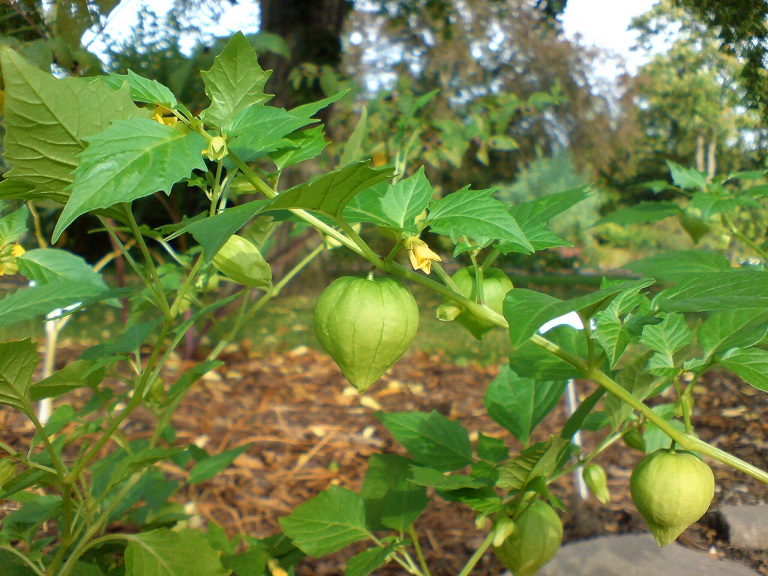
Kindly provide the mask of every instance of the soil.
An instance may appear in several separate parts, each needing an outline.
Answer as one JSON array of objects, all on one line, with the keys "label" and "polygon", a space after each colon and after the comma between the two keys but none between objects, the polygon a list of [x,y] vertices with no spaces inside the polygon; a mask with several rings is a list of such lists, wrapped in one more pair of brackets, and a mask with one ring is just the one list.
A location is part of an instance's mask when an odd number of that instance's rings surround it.
[{"label": "soil", "polygon": [[[485,389],[499,368],[453,365],[438,356],[416,353],[403,358],[368,394],[361,396],[348,386],[341,372],[325,354],[303,346],[282,354],[260,356],[251,352],[248,341],[225,350],[223,367],[201,379],[173,417],[179,443],[194,442],[214,453],[250,442],[250,447],[227,469],[212,480],[186,488],[179,496],[181,503],[191,503],[203,522],[214,520],[232,535],[241,533],[259,538],[278,531],[277,519],[333,483],[355,490],[360,487],[370,455],[377,452],[404,453],[374,416],[375,411],[436,410],[459,421],[473,433],[481,432],[505,439],[513,452],[521,446],[487,416],[482,402]],[[697,387],[696,430],[703,439],[763,469],[768,469],[768,395],[751,388],[731,374],[709,374]],[[583,502],[575,491],[573,476],[562,477],[552,487],[552,492],[569,504],[563,516],[566,542],[602,535],[646,530],[628,495],[628,478],[641,453],[616,443],[596,459],[607,471],[612,500],[604,506],[591,496]],[[416,526],[434,576],[457,574],[485,535],[475,528],[473,513],[436,497]],[[680,544],[740,561],[768,576],[768,551],[742,551],[731,548],[708,515],[679,538]],[[712,509],[721,504],[748,504],[768,502],[768,486],[713,461],[717,489]],[[14,446],[26,446],[32,434],[29,424],[12,410],[0,409],[0,440]],[[296,574],[318,576],[344,574],[343,564],[353,551],[343,551],[335,555],[303,562]],[[150,436],[156,421],[148,414],[137,414],[124,432],[131,439]],[[541,440],[559,429],[567,415],[563,402],[538,428],[534,440]],[[504,569],[491,554],[486,554],[472,574],[499,575]],[[59,365],[78,356],[82,347],[72,342],[59,353]],[[175,358],[169,367],[171,381],[194,364]],[[587,449],[601,440],[598,432],[583,437]],[[592,390],[591,383],[576,382],[582,398]],[[400,574],[395,564],[375,574]],[[67,400],[76,405],[85,399],[77,394]],[[179,476],[184,472],[169,466],[167,472]]]}]

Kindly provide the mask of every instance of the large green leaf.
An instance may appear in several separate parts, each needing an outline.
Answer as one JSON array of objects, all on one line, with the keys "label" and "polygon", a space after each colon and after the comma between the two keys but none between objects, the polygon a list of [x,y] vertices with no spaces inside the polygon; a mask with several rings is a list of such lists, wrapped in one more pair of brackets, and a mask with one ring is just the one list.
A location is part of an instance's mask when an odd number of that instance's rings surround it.
[{"label": "large green leaf", "polygon": [[294,544],[308,555],[318,557],[335,552],[354,542],[369,538],[369,533],[366,526],[364,502],[361,497],[350,490],[337,486],[333,486],[295,508],[290,515],[279,519],[281,527]]},{"label": "large green leaf", "polygon": [[[555,194],[550,194],[538,199],[509,207],[510,213],[517,222],[535,250],[539,250],[559,246],[570,246],[571,244],[555,235],[547,226],[552,219],[588,197],[587,186]],[[505,246],[505,251],[512,251],[512,246],[507,250]]]},{"label": "large green leaf", "polygon": [[127,89],[115,91],[98,79],[70,78],[59,80],[31,65],[9,48],[2,48],[0,56],[6,92],[3,123],[6,130],[4,142],[6,159],[14,166],[6,177],[20,180],[35,187],[26,197],[50,198],[64,203],[69,195],[65,190],[72,181],[72,172],[78,165],[77,155],[86,147],[83,139],[104,130],[112,120],[125,119],[144,114],[133,103]]},{"label": "large green leaf", "polygon": [[698,329],[697,336],[706,358],[734,347],[748,347],[757,344],[768,334],[768,310],[745,307],[740,309],[722,311],[711,313]]},{"label": "large green leaf", "polygon": [[466,237],[483,247],[494,241],[502,242],[516,251],[527,253],[533,252],[533,248],[518,224],[508,210],[507,205],[492,197],[495,189],[472,191],[467,187],[433,203],[430,209],[427,221],[433,232],[449,236],[454,243],[461,237]]},{"label": "large green leaf", "polygon": [[230,39],[224,49],[214,60],[213,66],[209,71],[201,73],[205,86],[205,91],[211,101],[210,107],[203,112],[202,117],[206,124],[221,128],[227,128],[238,113],[249,106],[267,101],[272,97],[264,93],[264,87],[271,74],[271,70],[266,72],[259,65],[257,55],[242,32],[237,32]]},{"label": "large green leaf", "polygon": [[88,281],[59,280],[28,288],[23,288],[0,299],[0,327],[6,327],[24,321],[44,316],[56,309],[62,309],[79,302],[85,305],[101,300],[109,296],[110,292]]},{"label": "large green leaf", "polygon": [[131,535],[125,553],[125,576],[228,576],[231,572],[222,566],[218,553],[211,546],[201,531],[188,529],[177,531],[162,528],[157,530]]},{"label": "large green leaf", "polygon": [[288,111],[259,103],[246,108],[236,115],[228,132],[230,139],[228,148],[242,160],[247,162],[255,160],[280,149],[293,146],[293,142],[286,138],[289,134],[314,122],[294,115]]},{"label": "large green leaf", "polygon": [[287,167],[316,157],[328,146],[329,142],[325,140],[324,134],[322,126],[318,126],[289,134],[284,139],[284,141],[290,143],[286,148],[282,148],[268,154],[275,164],[277,168],[281,170]]},{"label": "large green leaf", "polygon": [[[531,342],[527,342],[509,354],[509,365],[512,370],[521,377],[539,380],[560,380],[580,377],[582,374],[570,364]],[[546,338],[559,346],[564,350],[576,356],[584,358],[587,352],[586,342],[582,332],[568,326],[559,326],[547,332]]]},{"label": "large green leaf", "polygon": [[[63,512],[63,499],[57,495],[36,495],[31,501],[24,503],[21,508],[5,516],[0,536],[5,537],[12,541],[20,540],[31,542],[33,538],[43,523],[58,517]],[[5,575],[5,569],[1,572]]]},{"label": "large green leaf", "polygon": [[369,459],[367,472],[360,493],[365,503],[366,526],[371,530],[393,529],[399,532],[406,532],[416,519],[426,508],[429,501],[425,488],[410,482],[413,475],[411,469],[414,461],[395,454],[373,454]]},{"label": "large green leaf", "polygon": [[472,463],[472,451],[467,430],[457,422],[449,419],[436,411],[428,413],[414,411],[395,413],[377,413],[376,417],[385,425],[390,432],[406,449],[416,462],[443,471],[455,471]]},{"label": "large green leaf", "polygon": [[78,216],[100,208],[106,208],[122,202],[129,202],[162,191],[169,193],[172,185],[191,175],[193,169],[205,170],[205,164],[201,153],[205,146],[204,138],[193,132],[183,134],[163,124],[150,120],[137,118],[130,121],[116,121],[104,131],[85,140],[90,144],[80,157],[80,164],[75,171],[75,178],[71,186],[71,195],[54,230],[53,239],[55,243],[61,234]]},{"label": "large green leaf", "polygon": [[734,372],[755,388],[768,392],[768,351],[757,348],[749,348],[745,349],[733,349],[728,351],[719,361],[721,365]]},{"label": "large green leaf", "polygon": [[50,376],[33,384],[29,390],[30,400],[36,401],[46,398],[52,398],[78,388],[85,387],[95,389],[102,380],[105,372],[103,365],[83,360],[77,360],[68,364],[63,368],[55,372]]},{"label": "large green leaf", "polygon": [[[611,368],[616,366],[630,344],[638,341],[643,328],[647,324],[661,321],[653,317],[643,315],[648,312],[649,302],[647,297],[640,293],[644,286],[638,285],[619,293],[603,311],[596,314],[597,329],[595,333],[595,337],[606,352],[608,361]],[[627,315],[631,311],[642,305],[640,313]]]},{"label": "large green leaf", "polygon": [[346,205],[356,194],[374,185],[389,179],[391,175],[391,168],[374,169],[369,166],[369,160],[352,164],[339,170],[333,171],[281,193],[273,200],[267,210],[286,209],[303,209],[318,212],[336,218],[340,216]]},{"label": "large green leaf", "polygon": [[413,176],[404,179],[389,187],[380,200],[382,213],[392,224],[392,227],[414,234],[418,231],[415,220],[427,207],[434,192],[424,173],[424,168],[422,167]]},{"label": "large green leaf", "polygon": [[388,190],[390,186],[388,181],[383,181],[362,191],[349,201],[344,209],[343,214],[344,219],[348,222],[365,222],[388,228],[392,228],[392,222],[383,214],[381,206],[381,200]]},{"label": "large green leaf", "polygon": [[660,324],[644,326],[640,342],[655,352],[648,364],[649,371],[653,374],[662,376],[673,377],[677,371],[674,358],[675,353],[692,340],[692,331],[688,328],[683,314],[669,314]]},{"label": "large green leaf", "polygon": [[40,359],[34,342],[30,338],[18,341],[0,342],[0,404],[9,405],[23,410],[25,403],[23,399],[28,398],[29,389],[32,384],[32,376]]},{"label": "large green leaf", "polygon": [[121,89],[124,83],[127,83],[130,90],[131,97],[133,101],[165,106],[172,109],[177,104],[177,100],[169,88],[156,81],[145,78],[128,69],[127,75],[113,74],[103,77],[103,81],[114,89]]},{"label": "large green leaf", "polygon": [[495,422],[503,427],[524,444],[528,443],[532,431],[557,404],[565,389],[567,381],[543,381],[521,378],[507,366],[502,366],[500,373],[490,384],[485,394],[484,401],[488,414]]},{"label": "large green leaf", "polygon": [[686,251],[672,251],[666,252],[627,264],[624,267],[632,271],[651,277],[670,282],[679,282],[687,279],[691,276],[725,271],[730,268],[730,263],[724,256],[718,253],[699,250],[688,250]]},{"label": "large green leaf", "polygon": [[27,230],[26,222],[29,215],[29,210],[25,205],[16,210],[0,218],[0,247],[10,243],[16,242],[19,238],[25,234]]},{"label": "large green leaf", "polygon": [[653,306],[667,312],[693,312],[740,309],[746,306],[753,308],[768,308],[768,273],[750,270],[731,270],[694,276],[660,292],[652,301]]},{"label": "large green leaf", "polygon": [[388,562],[390,556],[395,550],[397,543],[392,543],[386,546],[372,548],[359,553],[348,560],[345,569],[345,576],[367,576]]},{"label": "large green leaf", "polygon": [[546,323],[554,319],[575,311],[579,312],[581,316],[589,318],[605,307],[620,293],[626,290],[643,288],[653,283],[653,280],[645,279],[639,281],[619,283],[592,293],[571,300],[563,301],[548,295],[525,289],[513,289],[507,293],[504,303],[504,315],[509,324],[510,339],[513,347],[517,348],[523,344],[529,339]]},{"label": "large green leaf", "polygon": [[107,287],[102,278],[84,259],[67,251],[53,248],[35,249],[28,251],[17,259],[19,270],[28,280],[32,280],[40,285],[52,282],[71,280],[90,283],[106,291]]},{"label": "large green leaf", "polygon": [[686,168],[671,161],[667,161],[674,184],[680,188],[685,190],[696,189],[705,189],[708,185],[707,175],[703,172],[690,168]]},{"label": "large green leaf", "polygon": [[187,481],[192,484],[202,482],[211,478],[227,467],[241,454],[251,445],[248,443],[240,446],[200,460],[191,470]]}]

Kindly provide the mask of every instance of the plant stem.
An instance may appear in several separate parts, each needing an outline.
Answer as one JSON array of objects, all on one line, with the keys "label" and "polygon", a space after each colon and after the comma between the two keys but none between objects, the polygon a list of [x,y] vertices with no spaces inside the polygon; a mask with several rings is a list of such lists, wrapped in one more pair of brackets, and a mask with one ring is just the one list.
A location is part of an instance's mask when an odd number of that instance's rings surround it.
[{"label": "plant stem", "polygon": [[425,576],[431,576],[431,573],[425,559],[416,530],[412,524],[408,528],[408,533],[411,538],[419,563],[423,572]]},{"label": "plant stem", "polygon": [[485,553],[492,543],[495,535],[492,529],[461,571],[457,576],[468,576]]},{"label": "plant stem", "polygon": [[724,213],[721,216],[723,222],[729,231],[752,249],[764,262],[768,262],[768,253],[766,252],[739,229],[731,219]]},{"label": "plant stem", "polygon": [[5,544],[0,544],[0,550],[4,550],[13,554],[19,558],[19,559],[39,576],[44,576],[45,573],[38,568],[25,554],[13,547]]}]

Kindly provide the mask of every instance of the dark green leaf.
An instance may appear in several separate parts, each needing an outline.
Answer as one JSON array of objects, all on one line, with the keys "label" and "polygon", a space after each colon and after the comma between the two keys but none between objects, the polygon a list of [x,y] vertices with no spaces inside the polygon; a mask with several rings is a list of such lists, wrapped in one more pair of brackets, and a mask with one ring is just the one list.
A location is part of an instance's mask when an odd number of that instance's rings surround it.
[{"label": "dark green leaf", "polygon": [[395,550],[397,543],[392,543],[387,546],[372,548],[359,553],[354,556],[347,561],[345,572],[345,576],[366,576],[373,573],[376,570],[387,563],[389,557]]},{"label": "dark green leaf", "polygon": [[743,307],[745,308],[721,311],[710,314],[698,329],[697,336],[706,358],[734,347],[746,348],[754,345],[761,341],[768,333],[768,310],[756,308]]},{"label": "dark green leaf", "polygon": [[639,342],[655,352],[648,364],[648,370],[653,374],[673,377],[677,370],[674,358],[675,353],[692,340],[692,331],[688,328],[683,314],[670,314],[659,324],[645,326]]},{"label": "dark green leaf", "polygon": [[653,306],[667,312],[696,312],[745,308],[746,303],[751,308],[768,308],[768,274],[751,270],[730,270],[691,277],[677,285],[662,291],[653,299]]},{"label": "dark green leaf", "polygon": [[180,531],[173,531],[163,528],[157,530],[131,535],[125,553],[125,576],[228,576],[231,572],[222,566],[218,553],[210,545],[200,530],[185,529]]},{"label": "dark green leaf", "polygon": [[502,439],[488,436],[480,432],[476,448],[477,457],[487,462],[497,463],[506,460],[509,456],[509,450],[505,443]]},{"label": "dark green leaf", "polygon": [[724,271],[730,269],[730,263],[724,256],[718,253],[699,250],[688,250],[686,251],[672,251],[666,252],[627,264],[625,268],[647,276],[674,283],[688,279],[692,276]]},{"label": "dark green leaf", "polygon": [[672,202],[660,202],[640,202],[639,204],[626,208],[620,209],[607,215],[600,220],[596,225],[611,223],[623,226],[634,224],[644,224],[658,221],[673,216],[680,214],[682,210],[678,205]]},{"label": "dark green leaf", "polygon": [[[582,376],[578,369],[531,342],[527,342],[510,354],[509,361],[509,367],[519,376],[536,380],[561,380],[575,378]],[[547,332],[546,338],[559,346],[564,350],[576,356],[584,358],[587,352],[585,339],[582,333],[569,326],[560,326]]]},{"label": "dark green leaf", "polygon": [[488,483],[482,479],[477,478],[465,475],[447,475],[433,468],[413,466],[410,482],[417,485],[427,487],[433,487],[440,490],[447,491],[456,490],[466,488],[480,488],[487,487]]},{"label": "dark green leaf", "polygon": [[734,372],[752,386],[760,390],[768,392],[768,351],[757,348],[748,348],[746,349],[733,349],[728,351],[724,356],[719,359],[719,363],[726,368]]},{"label": "dark green leaf", "polygon": [[526,486],[538,478],[546,480],[549,475],[555,471],[561,455],[570,444],[565,440],[556,436],[552,436],[545,442],[537,443],[522,451],[519,456],[500,467],[500,476],[497,487],[507,490],[517,490],[524,491]]},{"label": "dark green leaf", "polygon": [[25,401],[28,397],[30,387],[32,383],[32,376],[40,360],[35,344],[30,338],[18,341],[0,342],[0,404],[13,406],[23,411],[30,405]]},{"label": "dark green leaf", "polygon": [[383,423],[394,437],[402,444],[417,463],[429,466],[441,471],[451,471],[460,469],[472,463],[472,451],[467,430],[457,422],[451,420],[436,411],[428,413],[414,411],[397,413],[377,413],[376,417]]},{"label": "dark green leaf", "polygon": [[148,322],[139,323],[127,328],[124,332],[111,341],[96,345],[84,351],[80,357],[83,360],[93,360],[109,356],[131,353],[137,353],[142,344],[146,341],[149,336],[154,333],[162,320],[162,318],[158,318]]},{"label": "dark green leaf", "polygon": [[414,461],[394,454],[374,454],[369,458],[368,469],[360,493],[365,503],[365,515],[368,528],[372,530],[392,529],[404,533],[425,509],[429,501],[425,488],[409,482],[412,476],[411,467]]},{"label": "dark green leaf", "polygon": [[278,169],[282,170],[283,168],[314,158],[320,154],[329,143],[325,139],[322,125],[312,128],[290,134],[285,137],[285,141],[290,142],[290,146],[279,149],[268,154]]},{"label": "dark green leaf", "polygon": [[231,570],[238,576],[267,576],[267,566],[270,558],[269,551],[263,545],[253,545],[246,552],[222,556],[222,562],[223,566]]},{"label": "dark green leaf", "polygon": [[251,445],[247,443],[236,448],[225,451],[201,461],[191,470],[187,481],[192,484],[199,483],[212,478],[222,470],[227,467],[241,454]]},{"label": "dark green leaf", "polygon": [[94,389],[101,383],[105,371],[103,366],[95,363],[83,360],[75,360],[50,376],[33,384],[29,390],[30,400],[37,401],[47,398],[54,398],[77,388],[86,387]]},{"label": "dark green leaf", "polygon": [[490,384],[485,394],[484,403],[489,416],[497,423],[503,427],[524,444],[528,443],[531,433],[549,412],[556,406],[564,391],[567,381],[543,381],[521,378],[507,366],[502,366],[500,373]]},{"label": "dark green leaf", "polygon": [[285,533],[297,547],[310,556],[319,557],[335,552],[354,542],[369,538],[369,534],[366,527],[364,501],[359,495],[347,489],[335,485],[295,508],[289,516],[280,518],[279,522]]},{"label": "dark green leaf", "polygon": [[122,88],[123,84],[127,82],[130,90],[131,99],[137,102],[149,103],[164,106],[168,108],[176,107],[177,101],[170,89],[156,81],[145,78],[129,70],[126,75],[116,74],[112,74],[102,77],[102,81],[113,89],[118,90]]}]

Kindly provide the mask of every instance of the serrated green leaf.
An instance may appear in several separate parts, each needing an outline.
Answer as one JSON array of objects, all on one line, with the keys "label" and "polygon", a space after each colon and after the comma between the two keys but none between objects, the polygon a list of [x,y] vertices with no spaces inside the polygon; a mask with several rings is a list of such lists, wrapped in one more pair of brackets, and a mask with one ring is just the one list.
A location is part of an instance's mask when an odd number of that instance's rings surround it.
[{"label": "serrated green leaf", "polygon": [[322,125],[309,129],[287,135],[284,140],[291,144],[286,148],[277,150],[268,154],[280,171],[284,168],[316,157],[325,149],[329,143],[325,139]]},{"label": "serrated green leaf", "polygon": [[449,236],[454,243],[458,242],[459,237],[467,237],[481,246],[486,246],[495,240],[517,247],[521,252],[528,253],[532,252],[533,248],[518,224],[509,212],[506,205],[492,197],[495,189],[472,191],[468,187],[447,196],[443,199],[433,203],[428,214],[427,223],[433,232]]},{"label": "serrated green leaf", "polygon": [[447,475],[440,471],[427,467],[411,466],[412,476],[410,483],[425,487],[433,487],[440,490],[447,491],[457,490],[467,488],[483,488],[489,486],[485,480],[465,475]]},{"label": "serrated green leaf", "polygon": [[708,221],[718,214],[731,212],[741,206],[748,206],[757,208],[761,206],[755,199],[750,196],[736,196],[725,190],[715,191],[709,190],[705,192],[697,192],[693,194],[687,208],[688,213],[704,221]]},{"label": "serrated green leaf", "polygon": [[96,302],[106,297],[111,293],[88,281],[59,280],[27,288],[23,288],[0,299],[0,327],[6,327],[23,321],[45,316],[55,309],[60,309],[70,306],[78,301],[85,305]]},{"label": "serrated green leaf", "polygon": [[37,401],[47,398],[53,398],[78,388],[87,387],[95,389],[102,380],[104,375],[104,367],[96,363],[82,360],[77,360],[68,364],[63,368],[55,372],[50,376],[33,384],[29,390],[30,400]]},{"label": "serrated green leaf", "polygon": [[348,560],[345,569],[345,576],[366,576],[373,573],[376,570],[387,563],[389,557],[394,551],[398,544],[394,542],[386,546],[372,548],[359,553]]},{"label": "serrated green leaf", "polygon": [[660,292],[652,301],[652,307],[668,312],[697,312],[736,309],[744,308],[746,302],[752,308],[768,308],[768,274],[762,272],[742,269],[726,271],[694,276]]},{"label": "serrated green leaf", "polygon": [[333,171],[312,180],[289,189],[277,196],[265,210],[277,210],[298,208],[321,213],[334,218],[338,218],[349,201],[360,192],[368,188],[391,178],[391,168],[374,169],[369,166],[369,160],[352,164],[339,170]]},{"label": "serrated green leaf", "polygon": [[476,512],[487,516],[501,511],[504,507],[503,501],[492,487],[485,487],[483,488],[469,488],[438,492],[443,499],[454,502],[460,502]]},{"label": "serrated green leaf", "polygon": [[72,172],[78,165],[77,155],[86,147],[83,139],[104,130],[112,121],[145,114],[131,101],[128,89],[115,91],[99,80],[80,78],[68,78],[59,80],[27,63],[20,55],[6,47],[0,53],[0,59],[6,91],[3,123],[6,130],[4,142],[5,158],[14,166],[6,176],[35,187],[28,197],[49,198],[63,203],[70,196],[65,190],[72,181]]},{"label": "serrated green leaf", "polygon": [[[0,182],[0,200],[17,199],[23,199],[28,200],[37,198],[39,195],[34,193],[35,185],[32,184],[19,178],[9,178],[7,177]],[[44,192],[40,196],[45,197]]]},{"label": "serrated green leaf", "polygon": [[480,432],[476,448],[477,457],[487,462],[497,463],[506,460],[509,456],[509,450],[505,443],[502,439],[488,436]]},{"label": "serrated green leaf", "polygon": [[202,136],[192,132],[183,135],[172,128],[151,120],[137,118],[130,121],[117,121],[97,135],[85,139],[90,144],[80,157],[80,163],[74,173],[75,178],[71,186],[71,195],[54,230],[53,239],[55,243],[61,234],[78,216],[97,209],[110,207],[119,203],[128,202],[162,191],[169,193],[174,184],[191,175],[193,169],[205,170],[205,165],[201,152],[206,147]]},{"label": "serrated green leaf", "polygon": [[[250,547],[246,552],[235,554],[222,556],[222,564],[227,568],[231,570],[238,576],[266,576],[268,563],[270,556],[269,552],[265,546],[256,544]],[[209,533],[211,524],[209,522]]]},{"label": "serrated green leaf", "polygon": [[682,213],[682,209],[676,203],[659,201],[660,202],[640,202],[639,204],[626,208],[620,209],[607,215],[598,221],[595,225],[611,223],[623,226],[634,224],[643,224],[655,222]]},{"label": "serrated green leaf", "polygon": [[693,335],[682,314],[669,314],[660,324],[644,326],[640,342],[656,353],[649,361],[649,370],[652,374],[673,376],[677,370],[674,359],[674,354],[691,341]]},{"label": "serrated green leaf", "polygon": [[[524,378],[539,380],[561,380],[575,378],[582,376],[580,372],[570,364],[531,342],[527,342],[511,353],[509,359],[509,366],[513,372]],[[546,338],[570,353],[583,358],[587,352],[586,343],[582,333],[569,326],[559,326],[547,332]]]},{"label": "serrated green leaf", "polygon": [[232,572],[222,566],[218,553],[213,549],[200,531],[188,529],[177,531],[162,528],[157,530],[131,535],[125,553],[125,576],[228,576]]},{"label": "serrated green leaf", "polygon": [[19,509],[7,515],[4,519],[0,534],[12,541],[20,540],[30,542],[43,523],[53,519],[60,515],[63,509],[63,500],[60,496],[50,495],[41,495],[32,500],[27,502]]},{"label": "serrated green leaf", "polygon": [[214,60],[214,64],[209,71],[201,73],[207,95],[211,101],[211,105],[203,112],[202,117],[207,124],[221,128],[228,128],[236,114],[252,105],[262,103],[270,99],[264,92],[265,84],[271,75],[271,71],[266,72],[260,67],[257,56],[246,37],[241,32],[237,32],[230,39],[224,49]]},{"label": "serrated green leaf", "polygon": [[23,399],[28,399],[29,389],[32,384],[32,376],[40,360],[35,344],[30,338],[24,340],[4,342],[0,342],[0,404],[10,405],[23,410],[29,405]]},{"label": "serrated green leaf", "polygon": [[396,184],[389,186],[384,195],[380,198],[382,214],[392,223],[393,227],[414,234],[418,231],[415,220],[427,207],[434,193],[433,189],[425,175],[423,166],[413,176],[400,180]]},{"label": "serrated green leaf", "polygon": [[425,488],[411,483],[413,460],[392,454],[373,454],[369,459],[367,472],[360,493],[365,503],[366,526],[371,530],[380,530],[388,528],[400,532],[405,532],[426,508],[429,501]]},{"label": "serrated green leaf", "polygon": [[290,515],[279,519],[280,526],[297,547],[310,556],[319,557],[335,552],[354,542],[369,538],[369,534],[366,527],[364,501],[359,495],[347,489],[334,485],[322,492],[315,497],[296,507]]},{"label": "serrated green leaf", "polygon": [[[588,197],[587,191],[588,187],[584,186],[576,189],[545,196],[536,200],[519,204],[509,208],[510,213],[520,226],[523,232],[535,250],[542,250],[548,248],[560,246],[570,246],[571,244],[555,235],[547,226],[552,219]],[[502,243],[499,249],[505,253],[509,251],[506,246]]]},{"label": "serrated green leaf", "polygon": [[16,210],[0,218],[0,247],[15,242],[26,233],[27,229],[26,222],[29,212],[27,206],[22,206]]},{"label": "serrated green leaf", "polygon": [[457,422],[451,420],[436,411],[428,413],[414,411],[395,413],[379,413],[375,415],[398,441],[403,445],[416,462],[444,472],[457,470],[472,463],[472,451],[467,430]]},{"label": "serrated green leaf", "polygon": [[514,373],[508,366],[502,366],[500,373],[489,385],[484,398],[484,404],[489,415],[495,422],[503,427],[524,444],[528,443],[531,433],[536,427],[557,404],[565,389],[567,381],[541,381],[523,378]]},{"label": "serrated green leaf", "polygon": [[536,443],[520,453],[518,457],[501,466],[499,480],[496,485],[501,489],[524,491],[527,485],[539,478],[545,479],[555,470],[563,452],[569,445],[568,441],[553,435],[545,442]]},{"label": "serrated green leaf", "polygon": [[199,483],[212,478],[222,470],[227,467],[252,444],[248,443],[235,448],[225,451],[198,462],[191,470],[187,481],[192,484]]},{"label": "serrated green leaf", "polygon": [[117,90],[121,89],[124,83],[128,84],[132,101],[147,103],[164,106],[168,108],[173,108],[177,105],[177,100],[169,88],[156,81],[145,78],[128,69],[127,75],[116,74],[112,74],[102,77],[102,81],[112,88]]},{"label": "serrated green leaf", "polygon": [[[651,391],[656,380],[653,375],[647,372],[645,369],[652,352],[647,352],[633,357],[620,371],[613,376],[614,380],[623,388],[628,391],[639,400],[645,399]],[[603,401],[604,410],[612,425],[613,429],[617,429],[632,414],[632,408],[612,394],[607,394]]]},{"label": "serrated green leaf", "polygon": [[637,281],[620,283],[574,299],[563,301],[548,295],[525,289],[514,289],[508,292],[505,298],[503,312],[509,324],[510,341],[513,347],[517,348],[523,344],[529,339],[547,322],[576,310],[582,317],[589,318],[605,307],[620,293],[626,290],[645,288],[654,282],[650,278]]},{"label": "serrated green leaf", "polygon": [[710,314],[698,329],[697,336],[706,358],[734,347],[745,348],[752,346],[763,340],[768,333],[768,310],[744,307],[740,309],[719,311]]},{"label": "serrated green leaf", "polygon": [[229,138],[228,149],[239,157],[243,162],[249,162],[287,147],[291,147],[295,144],[287,138],[289,134],[316,121],[310,120],[296,116],[282,109],[269,106],[259,103],[251,106],[243,110],[235,116],[228,131]]},{"label": "serrated green leaf", "polygon": [[757,348],[747,348],[745,349],[734,349],[730,350],[719,359],[719,363],[739,376],[752,386],[760,390],[768,392],[768,351]]},{"label": "serrated green leaf", "polygon": [[597,329],[594,334],[596,338],[606,352],[610,367],[614,369],[630,344],[638,341],[643,328],[646,324],[655,322],[656,318],[643,316],[642,314],[629,315],[622,319],[624,315],[642,304],[645,309],[648,305],[648,298],[640,293],[644,286],[639,285],[623,291],[601,312],[596,315]]},{"label": "serrated green leaf", "polygon": [[16,260],[20,273],[29,280],[33,280],[39,285],[55,282],[62,282],[67,280],[91,283],[96,287],[104,290],[108,289],[100,274],[94,271],[92,267],[82,258],[67,251],[51,248],[29,250]]},{"label": "serrated green leaf", "polygon": [[730,263],[722,254],[700,250],[686,250],[682,251],[670,251],[629,263],[623,267],[633,271],[654,278],[670,282],[680,282],[692,276],[725,271],[730,268]]},{"label": "serrated green leaf", "polygon": [[343,218],[349,223],[365,222],[384,227],[392,227],[390,220],[382,213],[381,204],[381,199],[388,190],[390,185],[388,181],[383,181],[362,191],[349,201],[343,212]]},{"label": "serrated green leaf", "polygon": [[[643,434],[643,441],[646,454],[662,449],[668,449],[673,446],[674,441],[663,431],[651,422],[647,422]],[[662,404],[652,408],[653,412],[667,421],[666,423],[680,432],[684,432],[684,423],[673,418],[675,409],[674,405],[670,404]]]},{"label": "serrated green leaf", "polygon": [[686,190],[699,188],[700,189],[705,189],[708,183],[706,174],[692,168],[687,168],[668,160],[667,162],[674,184],[680,188]]}]

